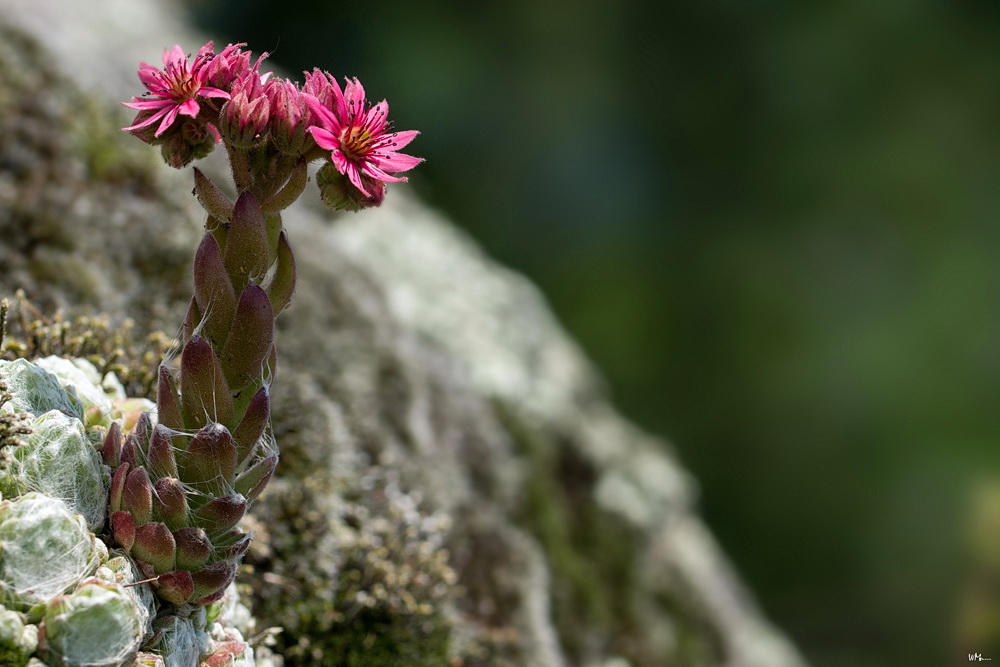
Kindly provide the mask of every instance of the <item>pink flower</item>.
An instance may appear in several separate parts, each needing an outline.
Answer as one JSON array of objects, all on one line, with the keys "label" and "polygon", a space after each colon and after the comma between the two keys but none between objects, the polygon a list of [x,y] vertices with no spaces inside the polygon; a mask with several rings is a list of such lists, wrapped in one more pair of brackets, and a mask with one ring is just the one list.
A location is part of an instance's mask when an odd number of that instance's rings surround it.
[{"label": "pink flower", "polygon": [[369,179],[383,183],[405,181],[406,177],[397,177],[392,174],[411,169],[424,160],[397,151],[407,145],[418,135],[418,131],[391,132],[393,126],[386,120],[388,105],[384,100],[373,107],[366,102],[364,89],[358,79],[348,80],[343,91],[332,76],[318,71],[307,77],[303,95],[312,112],[316,123],[308,129],[319,147],[331,151],[331,161],[341,174],[345,174],[353,185],[367,197],[378,197],[378,188],[373,188]]},{"label": "pink flower", "polygon": [[122,129],[133,132],[150,126],[159,121],[154,137],[159,137],[173,124],[180,114],[195,118],[200,111],[200,105],[196,97],[229,99],[229,94],[223,90],[205,85],[207,72],[206,66],[212,61],[213,55],[211,41],[199,50],[191,64],[179,46],[166,50],[163,55],[163,71],[146,63],[140,63],[138,75],[148,91],[142,98],[134,97],[132,103],[122,103],[128,107],[139,111],[134,124]]}]

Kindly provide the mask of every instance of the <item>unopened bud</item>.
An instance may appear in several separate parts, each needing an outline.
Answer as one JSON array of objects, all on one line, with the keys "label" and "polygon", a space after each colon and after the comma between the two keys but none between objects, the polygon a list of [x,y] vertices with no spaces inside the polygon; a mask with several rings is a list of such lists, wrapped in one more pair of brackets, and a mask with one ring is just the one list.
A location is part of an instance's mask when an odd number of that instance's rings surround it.
[{"label": "unopened bud", "polygon": [[321,105],[328,109],[335,109],[336,99],[335,90],[339,91],[339,86],[333,76],[328,73],[316,68],[311,72],[305,72],[305,82],[303,86],[302,92],[313,96],[319,101]]},{"label": "unopened bud", "polygon": [[270,102],[265,94],[260,76],[255,65],[232,83],[232,93],[230,99],[220,110],[219,128],[226,142],[238,148],[246,149],[256,144],[267,129],[270,112]]},{"label": "unopened bud", "polygon": [[220,131],[226,142],[238,148],[247,149],[258,143],[260,136],[267,127],[269,116],[269,101],[264,95],[250,99],[245,93],[241,92],[233,96],[223,107],[220,114]]},{"label": "unopened bud", "polygon": [[250,69],[250,53],[244,51],[240,48],[247,45],[244,43],[228,45],[221,53],[214,56],[206,68],[206,84],[227,91],[233,81]]},{"label": "unopened bud", "polygon": [[356,212],[366,208],[380,206],[385,196],[385,184],[381,181],[369,178],[362,174],[361,179],[366,189],[370,192],[371,196],[365,195],[352,184],[347,176],[340,173],[332,163],[327,163],[317,172],[316,180],[319,187],[322,200],[326,206],[335,210],[344,210]]},{"label": "unopened bud", "polygon": [[177,132],[172,129],[164,138],[161,148],[161,153],[165,162],[172,167],[180,169],[190,164],[193,160],[205,157],[214,150],[216,143],[216,136],[212,128],[205,123],[197,119],[185,120]]},{"label": "unopened bud", "polygon": [[292,155],[302,155],[314,144],[311,135],[306,132],[310,112],[296,84],[284,79],[270,79],[263,88],[270,102],[270,137],[276,148],[284,153]]}]

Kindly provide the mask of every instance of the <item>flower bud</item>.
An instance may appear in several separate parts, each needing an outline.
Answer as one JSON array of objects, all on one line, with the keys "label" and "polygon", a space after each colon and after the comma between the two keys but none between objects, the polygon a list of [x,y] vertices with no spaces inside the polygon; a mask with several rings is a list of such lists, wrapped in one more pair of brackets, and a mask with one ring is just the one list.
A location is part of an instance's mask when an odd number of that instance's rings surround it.
[{"label": "flower bud", "polygon": [[244,52],[241,47],[246,46],[245,42],[236,44],[230,44],[220,53],[214,56],[206,68],[205,80],[206,84],[223,90],[228,90],[233,81],[250,70],[250,52]]},{"label": "flower bud", "polygon": [[244,149],[249,148],[259,142],[261,135],[267,128],[270,115],[270,103],[264,92],[256,71],[251,71],[233,84],[233,92],[230,99],[221,109],[219,123],[219,129],[226,142],[238,148]]},{"label": "flower bud", "polygon": [[305,84],[303,85],[302,92],[313,96],[326,108],[331,109],[335,107],[336,94],[335,89],[339,91],[339,86],[333,76],[328,73],[316,68],[311,72],[305,72]]},{"label": "flower bud", "polygon": [[164,160],[169,166],[179,169],[186,166],[196,159],[204,158],[213,151],[217,142],[214,128],[209,124],[198,119],[190,119],[184,121],[178,130],[171,129],[168,133],[162,136],[161,154]]},{"label": "flower bud", "polygon": [[340,173],[332,163],[327,163],[317,172],[316,180],[323,201],[326,206],[335,210],[344,210],[356,212],[366,208],[377,207],[383,202],[385,195],[385,184],[381,181],[369,178],[362,173],[360,177],[366,189],[370,192],[372,196],[367,196],[355,187],[346,175]]},{"label": "flower bud", "polygon": [[314,143],[311,136],[305,131],[311,114],[296,84],[284,79],[271,79],[264,85],[264,91],[270,102],[270,136],[276,148],[283,153],[297,156],[306,152]]}]

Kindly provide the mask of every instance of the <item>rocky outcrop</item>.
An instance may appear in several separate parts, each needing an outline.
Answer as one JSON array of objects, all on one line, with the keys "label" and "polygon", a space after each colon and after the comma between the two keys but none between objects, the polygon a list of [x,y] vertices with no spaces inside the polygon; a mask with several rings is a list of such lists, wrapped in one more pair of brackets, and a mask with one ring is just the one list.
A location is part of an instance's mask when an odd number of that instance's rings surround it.
[{"label": "rocky outcrop", "polygon": [[[272,650],[289,665],[599,665],[609,667],[672,665],[793,666],[802,664],[795,650],[757,611],[694,509],[694,484],[664,444],[624,420],[611,406],[599,376],[555,321],[540,294],[527,281],[492,262],[463,234],[398,186],[379,210],[333,217],[316,201],[288,209],[284,220],[298,247],[299,287],[292,305],[279,321],[279,364],[272,429],[282,454],[278,475],[254,507],[249,526],[258,532],[242,577],[260,627],[281,626]],[[189,268],[200,226],[189,174],[157,165],[156,151],[117,131],[127,120],[115,102],[134,93],[134,65],[177,41],[193,48],[202,42],[160,3],[12,0],[0,12],[0,292],[22,290],[42,307],[77,313],[107,312],[114,323],[132,317],[139,332],[178,327],[190,293]]]}]

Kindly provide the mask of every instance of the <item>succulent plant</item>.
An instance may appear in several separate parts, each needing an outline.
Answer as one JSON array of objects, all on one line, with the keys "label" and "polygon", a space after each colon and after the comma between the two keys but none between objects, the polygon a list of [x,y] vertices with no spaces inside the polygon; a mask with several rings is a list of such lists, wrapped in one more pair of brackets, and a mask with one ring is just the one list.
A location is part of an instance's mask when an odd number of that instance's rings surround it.
[{"label": "succulent plant", "polygon": [[40,366],[25,359],[18,359],[13,361],[0,360],[0,371],[7,385],[11,398],[0,409],[5,413],[28,413],[36,417],[53,410],[57,410],[67,415],[81,419],[83,415],[83,404],[75,394],[69,394],[59,382],[57,377]]},{"label": "succulent plant", "polygon": [[101,449],[104,462],[113,468],[109,503],[111,532],[117,544],[134,558],[165,601],[178,605],[202,605],[218,600],[235,576],[238,563],[249,546],[250,536],[236,526],[274,472],[279,457],[264,436],[269,423],[269,389],[275,370],[274,317],[288,302],[294,285],[294,263],[277,214],[266,216],[251,191],[242,193],[225,224],[211,217],[194,262],[195,292],[188,313],[178,367],[164,363],[159,370],[157,423],[146,413],[126,437],[116,423],[110,427]]},{"label": "succulent plant", "polygon": [[38,630],[37,626],[27,623],[24,615],[9,609],[0,608],[0,665],[9,665],[13,667],[20,667],[28,663],[38,644]]},{"label": "succulent plant", "polygon": [[30,422],[31,434],[26,437],[24,446],[16,448],[12,453],[8,473],[0,481],[0,491],[8,496],[19,495],[30,490],[44,493],[64,501],[71,510],[83,516],[90,531],[100,532],[105,523],[107,500],[105,485],[106,470],[81,421],[55,409],[37,417]]},{"label": "succulent plant", "polygon": [[49,664],[58,667],[72,667],[88,665],[118,665],[137,652],[144,635],[141,618],[135,602],[121,585],[93,577],[84,582],[71,593],[53,598],[45,606],[42,616],[39,650]]},{"label": "succulent plant", "polygon": [[[158,665],[162,667],[192,667],[196,665],[254,665],[254,653],[237,628],[252,623],[248,610],[240,604],[232,586],[225,593],[224,599],[207,611],[202,606],[183,620],[172,606],[158,602],[148,578],[135,560],[122,551],[110,551],[94,534],[104,528],[103,518],[92,528],[83,513],[88,507],[103,509],[107,472],[91,434],[104,427],[86,430],[80,419],[52,409],[25,423],[32,426],[10,453],[10,464],[0,471],[0,485],[6,497],[0,503],[0,665],[7,667],[94,667],[98,665]],[[110,414],[103,415],[117,433],[126,419],[120,408],[136,401],[125,397],[112,373],[102,378],[93,366],[82,360],[64,359],[1,365],[0,373],[13,366],[32,382],[17,382],[8,402],[38,409],[54,402],[69,405],[66,395],[88,396],[103,404],[102,390],[110,400]],[[54,376],[47,368],[79,368],[82,373],[64,372]],[[165,632],[168,627],[180,628],[181,634]],[[48,492],[25,491],[44,487]]]},{"label": "succulent plant", "polygon": [[84,520],[79,514],[73,514],[63,501],[33,491],[15,499],[0,501],[0,602],[4,607],[25,610],[38,603],[45,602],[69,589],[94,572],[106,550],[88,529]]},{"label": "succulent plant", "polygon": [[386,102],[370,105],[357,78],[342,88],[333,76],[319,70],[307,74],[304,86],[258,72],[265,53],[254,62],[242,44],[230,45],[217,55],[209,42],[191,60],[178,45],[163,53],[163,69],[140,63],[139,76],[148,92],[124,104],[138,112],[128,131],[149,144],[158,145],[167,164],[180,168],[224,143],[237,195],[235,202],[198,169],[194,169],[195,195],[207,213],[205,232],[193,259],[194,292],[184,323],[179,360],[168,360],[158,369],[157,422],[147,415],[127,435],[113,423],[102,446],[103,461],[114,470],[110,491],[110,528],[114,541],[134,558],[164,600],[177,606],[202,605],[218,600],[232,580],[251,539],[237,525],[274,472],[279,457],[269,438],[270,390],[276,371],[274,320],[288,304],[296,284],[295,260],[279,213],[300,196],[308,180],[307,165],[318,158],[327,162],[326,173],[337,174],[339,197],[323,196],[331,206],[356,210],[382,203],[386,183],[407,180],[395,174],[412,169],[423,160],[397,152],[417,137],[418,131],[393,132]]}]

